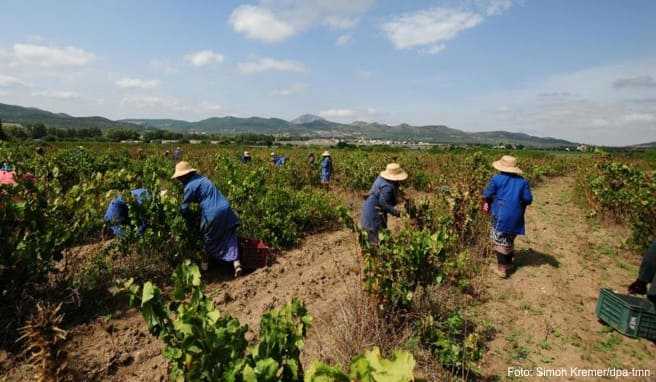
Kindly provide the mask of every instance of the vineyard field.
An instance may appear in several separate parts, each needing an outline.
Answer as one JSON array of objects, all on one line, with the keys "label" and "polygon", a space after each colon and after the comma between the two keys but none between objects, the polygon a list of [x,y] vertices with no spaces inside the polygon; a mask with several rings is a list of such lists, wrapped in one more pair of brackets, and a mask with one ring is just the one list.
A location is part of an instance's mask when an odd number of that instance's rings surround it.
[{"label": "vineyard field", "polygon": [[[335,172],[329,186],[321,184],[319,163],[308,163],[308,154],[320,155],[324,147],[250,147],[234,145],[182,144],[182,158],[215,183],[240,217],[239,235],[264,241],[278,253],[272,265],[233,278],[231,268],[207,260],[197,226],[187,223],[179,211],[183,188],[171,178],[176,163],[164,153],[174,147],[153,144],[53,143],[41,146],[22,142],[0,142],[0,158],[13,167],[16,185],[0,184],[0,380],[28,381],[38,374],[61,380],[153,380],[316,381],[373,380],[389,372],[399,380],[506,380],[507,367],[653,368],[656,348],[651,342],[623,337],[597,321],[593,311],[599,287],[624,290],[636,277],[642,254],[656,237],[656,154],[649,151],[579,153],[538,150],[498,150],[478,148],[438,148],[422,150],[382,147],[330,147]],[[497,262],[489,247],[489,217],[481,210],[481,192],[495,171],[490,164],[504,154],[515,155],[534,192],[534,204],[527,208],[527,235],[517,240],[518,267],[509,279],[499,280],[490,267]],[[402,185],[401,217],[391,217],[377,249],[370,246],[359,226],[363,197],[381,170],[390,162],[399,163],[410,175]],[[106,206],[119,194],[127,201],[129,218],[121,238],[110,238],[103,229]],[[152,195],[141,204],[129,192],[142,186]],[[283,167],[270,164],[270,152],[287,157]],[[244,149],[254,156],[249,163],[239,161]]]}]

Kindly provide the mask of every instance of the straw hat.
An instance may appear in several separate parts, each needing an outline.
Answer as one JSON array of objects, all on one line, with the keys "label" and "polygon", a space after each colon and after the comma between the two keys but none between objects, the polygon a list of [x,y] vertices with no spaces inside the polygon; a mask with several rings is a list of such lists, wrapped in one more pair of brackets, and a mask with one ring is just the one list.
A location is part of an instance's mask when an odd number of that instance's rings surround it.
[{"label": "straw hat", "polygon": [[271,152],[270,156],[272,156],[272,157],[276,155],[275,152]]},{"label": "straw hat", "polygon": [[245,157],[249,157],[251,156],[249,152],[248,151],[244,151],[243,156]]},{"label": "straw hat", "polygon": [[197,170],[191,167],[189,163],[185,161],[180,161],[182,162],[177,163],[175,167],[175,171],[172,177],[170,178],[175,179],[188,174],[192,172],[197,172]]},{"label": "straw hat", "polygon": [[504,155],[501,159],[492,163],[492,166],[499,171],[508,173],[512,173],[520,175],[523,173],[521,169],[517,167],[517,160],[514,156]]},{"label": "straw hat", "polygon": [[401,168],[399,164],[395,163],[391,163],[386,166],[386,170],[381,172],[380,175],[382,178],[393,181],[402,181],[408,178],[408,174]]},{"label": "straw hat", "polygon": [[329,152],[330,151],[325,151],[322,153],[322,157],[331,156]]}]

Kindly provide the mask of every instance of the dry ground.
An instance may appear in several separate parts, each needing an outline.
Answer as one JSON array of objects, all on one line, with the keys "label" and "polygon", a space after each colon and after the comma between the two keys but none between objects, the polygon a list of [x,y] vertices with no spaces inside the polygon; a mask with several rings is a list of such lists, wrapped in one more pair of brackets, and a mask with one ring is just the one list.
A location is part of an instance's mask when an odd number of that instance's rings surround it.
[{"label": "dry ground", "polygon": [[639,258],[622,249],[622,243],[629,233],[624,228],[605,224],[601,225],[586,217],[586,211],[579,208],[573,200],[576,190],[573,180],[569,178],[550,179],[534,191],[535,204],[527,210],[527,236],[518,239],[517,271],[507,280],[502,280],[487,272],[488,301],[477,308],[481,316],[490,320],[498,332],[482,365],[483,374],[497,375],[503,380],[508,379],[507,368],[512,366],[530,368],[628,368],[651,369],[652,377],[644,380],[656,380],[656,345],[650,341],[627,338],[598,322],[594,313],[600,287],[607,287],[624,292],[637,275]]},{"label": "dry ground", "polygon": [[[486,286],[485,301],[472,309],[479,317],[490,321],[498,332],[481,364],[482,375],[505,380],[508,366],[539,367],[650,368],[656,380],[656,346],[650,342],[626,338],[597,322],[594,311],[599,288],[608,286],[622,291],[635,276],[639,259],[620,248],[627,232],[621,227],[596,224],[573,202],[574,182],[569,178],[550,179],[535,190],[535,203],[527,212],[528,235],[518,240],[518,270],[509,280],[500,280],[487,271],[484,277]],[[305,302],[316,320],[305,344],[304,363],[330,352],[330,336],[336,329],[329,319],[346,306],[353,290],[359,288],[359,269],[356,240],[351,232],[343,230],[313,235],[304,240],[297,249],[285,252],[271,268],[259,270],[234,281],[219,270],[212,270],[204,276],[208,293],[222,310],[233,315],[256,331],[259,318],[266,309],[283,304],[296,295]],[[71,365],[85,376],[85,380],[154,381],[165,379],[166,363],[161,354],[162,347],[159,340],[149,335],[140,315],[133,309],[72,328],[67,349],[71,357]],[[27,365],[14,368],[6,378],[10,380],[30,380],[32,373]],[[344,201],[356,212],[361,199],[350,194]]]}]

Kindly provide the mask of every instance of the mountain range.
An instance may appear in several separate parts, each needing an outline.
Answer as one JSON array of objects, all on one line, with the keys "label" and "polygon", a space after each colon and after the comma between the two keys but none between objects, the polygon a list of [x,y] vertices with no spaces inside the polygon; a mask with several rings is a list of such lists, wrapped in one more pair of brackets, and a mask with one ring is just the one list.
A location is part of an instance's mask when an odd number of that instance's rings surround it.
[{"label": "mountain range", "polygon": [[442,125],[413,126],[408,124],[390,125],[374,122],[357,121],[349,124],[330,121],[316,115],[306,114],[289,121],[277,118],[248,117],[244,118],[231,116],[210,118],[195,122],[171,119],[126,119],[114,121],[103,117],[76,117],[61,113],[54,113],[35,108],[4,104],[0,104],[0,119],[4,122],[24,124],[44,123],[47,127],[64,128],[85,128],[96,127],[101,129],[124,128],[139,130],[160,129],[183,133],[200,133],[230,135],[249,133],[283,136],[297,136],[323,138],[356,139],[367,139],[440,143],[471,144],[520,144],[526,146],[547,148],[553,147],[573,146],[577,144],[562,139],[532,136],[527,134],[503,131],[475,132],[467,132]]}]

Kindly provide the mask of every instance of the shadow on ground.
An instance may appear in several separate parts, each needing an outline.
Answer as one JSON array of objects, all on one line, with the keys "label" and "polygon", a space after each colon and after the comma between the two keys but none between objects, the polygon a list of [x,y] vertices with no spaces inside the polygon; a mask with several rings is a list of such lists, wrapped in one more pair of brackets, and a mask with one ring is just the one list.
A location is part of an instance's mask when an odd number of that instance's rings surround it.
[{"label": "shadow on ground", "polygon": [[560,263],[553,255],[547,254],[530,249],[519,251],[514,260],[514,264],[516,269],[524,267],[538,267],[546,264],[554,268],[560,268]]}]

